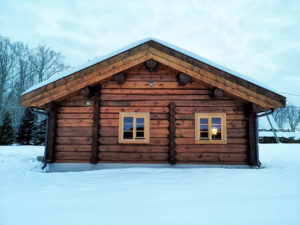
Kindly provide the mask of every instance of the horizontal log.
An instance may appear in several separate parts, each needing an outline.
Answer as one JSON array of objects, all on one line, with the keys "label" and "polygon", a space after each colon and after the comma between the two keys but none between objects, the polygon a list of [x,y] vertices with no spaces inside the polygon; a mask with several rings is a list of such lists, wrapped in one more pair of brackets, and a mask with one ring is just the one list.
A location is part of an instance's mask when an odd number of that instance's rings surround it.
[{"label": "horizontal log", "polygon": [[[115,145],[119,144],[118,141],[118,137],[100,137],[99,139],[99,143],[103,145]],[[146,145],[158,145],[162,146],[170,144],[169,143],[169,139],[167,138],[150,138],[150,143]],[[133,145],[136,146],[136,145],[137,144]],[[122,145],[123,147],[123,144]]]},{"label": "horizontal log", "polygon": [[[247,133],[247,130],[245,129],[227,129],[227,139],[232,138],[239,138],[246,137]],[[183,129],[180,128],[176,129],[176,137],[183,138],[187,137],[192,138],[196,137],[195,136],[195,129]]]},{"label": "horizontal log", "polygon": [[[100,119],[118,119],[119,117],[119,113],[100,113]],[[168,114],[163,114],[151,113],[150,116],[150,120],[157,120],[155,119],[161,120],[165,120],[169,118]]]},{"label": "horizontal log", "polygon": [[165,107],[169,105],[169,101],[136,101],[132,100],[134,101],[102,101],[100,102],[101,106],[123,106],[127,107],[132,106],[144,106],[142,107],[148,106],[152,107],[153,106],[157,107],[158,106],[165,106]]},{"label": "horizontal log", "polygon": [[57,159],[53,162],[58,163],[89,163],[90,161],[90,159],[83,160],[73,159],[69,160],[71,159]]},{"label": "horizontal log", "polygon": [[[118,127],[100,127],[100,137],[118,137]],[[150,140],[151,138],[162,137],[168,137],[169,132],[167,128],[152,128],[154,129],[150,129]]]},{"label": "horizontal log", "polygon": [[[175,141],[176,144],[179,145],[191,145],[195,144],[195,138],[176,138]],[[227,144],[247,144],[247,139],[245,138],[231,138],[227,139]]]},{"label": "horizontal log", "polygon": [[168,158],[168,153],[125,153],[107,152],[100,152],[98,156],[99,156],[100,160],[109,161],[132,161],[136,160],[147,161],[166,161]]},{"label": "horizontal log", "polygon": [[58,102],[58,105],[61,106],[80,107],[93,106],[94,104],[93,100],[89,99],[91,100],[83,99],[77,99],[75,100],[67,100],[60,102]]},{"label": "horizontal log", "polygon": [[159,113],[166,113],[169,111],[168,107],[100,107],[101,114],[102,113],[110,113],[127,112],[142,112]]},{"label": "horizontal log", "polygon": [[242,107],[226,107],[220,106],[222,107],[176,107],[176,113],[224,113],[231,114],[244,113],[245,111],[246,110]]},{"label": "horizontal log", "polygon": [[196,95],[198,94],[192,95],[187,95],[189,94],[183,95],[142,95],[120,94],[119,95],[115,94],[102,94],[100,98],[102,102],[103,101],[118,101],[127,100],[125,101],[131,100],[129,101],[136,100],[161,100],[165,101],[170,100],[208,100],[212,99],[210,95]]},{"label": "horizontal log", "polygon": [[[176,120],[175,124],[176,126],[176,128],[195,128],[195,121],[191,120]],[[246,121],[232,121],[227,120],[226,123],[226,127],[229,128],[245,128],[246,126]]]},{"label": "horizontal log", "polygon": [[93,113],[93,107],[59,107],[58,109],[58,113]]},{"label": "horizontal log", "polygon": [[195,100],[196,101],[177,101],[175,102],[177,107],[214,107],[212,106],[218,107],[222,107],[226,106],[235,107],[240,106],[238,107],[243,107],[244,104],[242,102],[231,100],[203,100],[199,101]]},{"label": "horizontal log", "polygon": [[194,144],[192,145],[178,145],[176,148],[176,152],[206,152],[210,153],[214,152],[233,153],[246,153],[247,151],[247,145],[245,144],[226,144],[222,145],[202,144]]},{"label": "horizontal log", "polygon": [[125,145],[121,144],[123,145],[100,145],[99,147],[99,151],[102,152],[121,152],[119,153],[130,152],[136,153],[139,152],[149,152],[147,153],[154,152],[162,152],[167,153],[168,151],[168,146],[158,146],[140,145],[136,144],[132,145]]},{"label": "horizontal log", "polygon": [[57,130],[57,136],[60,137],[91,137],[92,135],[92,127],[58,127]]},{"label": "horizontal log", "polygon": [[74,152],[80,151],[78,152],[91,151],[92,147],[91,145],[62,145],[58,144],[60,145],[56,145],[56,151],[59,152],[63,152],[67,151]]},{"label": "horizontal log", "polygon": [[69,114],[71,113],[67,114],[63,113],[64,114],[59,113],[57,116],[58,119],[91,119],[93,118],[93,114],[89,113],[91,114],[81,113],[75,113]]},{"label": "horizontal log", "polygon": [[151,90],[147,89],[102,89],[101,92],[101,94],[118,94],[137,95],[209,95],[211,94],[211,90],[209,89],[149,89]]},{"label": "horizontal log", "polygon": [[[181,107],[179,106],[186,107],[212,107],[210,106],[219,107],[228,106],[233,107],[242,106],[242,104],[236,101],[232,101],[226,100],[222,101],[204,100],[198,100],[190,101],[186,100],[184,101],[176,100],[178,101],[174,101],[177,107]],[[121,101],[101,101],[101,106],[152,106],[156,106],[154,107],[161,106],[167,106],[170,104],[170,100],[165,101],[155,100],[157,101],[146,100],[148,101],[138,100],[125,100],[125,99]]]},{"label": "horizontal log", "polygon": [[[245,114],[226,114],[226,119],[229,120],[246,120],[246,118]],[[195,120],[195,114],[176,114],[176,119],[189,120]]]},{"label": "horizontal log", "polygon": [[58,119],[57,122],[58,127],[91,127],[93,124],[93,120],[91,119]]},{"label": "horizontal log", "polygon": [[56,144],[67,145],[65,144],[74,145],[78,144],[81,145],[85,145],[92,144],[92,137],[56,137]]},{"label": "horizontal log", "polygon": [[[169,121],[167,120],[150,120],[150,128],[164,128],[169,127]],[[100,126],[113,127],[119,127],[119,119],[101,119],[100,122]]]},{"label": "horizontal log", "polygon": [[56,161],[61,160],[89,160],[91,155],[90,152],[56,152],[55,157],[56,157]]},{"label": "horizontal log", "polygon": [[161,75],[157,74],[151,75],[153,74],[147,74],[143,75],[137,74],[130,74],[128,75],[127,76],[127,81],[142,81],[147,82],[152,81],[169,82],[176,82],[177,80],[175,75],[171,74],[165,74]]},{"label": "horizontal log", "polygon": [[154,73],[150,73],[145,67],[144,64],[142,64],[137,67],[133,69],[130,69],[127,74],[132,75],[130,74],[137,75],[155,75],[153,76],[162,75],[175,75],[176,73],[177,72],[173,69],[162,64],[159,65],[159,69]]},{"label": "horizontal log", "polygon": [[200,88],[201,90],[202,86],[202,85],[197,84],[199,83],[194,82],[187,84],[183,87],[184,86],[179,86],[178,82],[165,82],[157,81],[153,82],[153,86],[151,88],[150,83],[151,82],[143,81],[127,81],[123,84],[120,85],[115,82],[110,81],[103,84],[102,83],[102,88],[113,88],[120,89],[124,88],[137,89],[145,88],[154,89],[156,88],[161,89],[179,89],[186,88],[184,89],[191,88],[195,89]]},{"label": "horizontal log", "polygon": [[247,160],[247,156],[246,154],[232,153],[177,153],[176,158],[177,160],[182,162],[191,161],[213,162],[220,162],[224,161],[231,162],[244,162]]}]

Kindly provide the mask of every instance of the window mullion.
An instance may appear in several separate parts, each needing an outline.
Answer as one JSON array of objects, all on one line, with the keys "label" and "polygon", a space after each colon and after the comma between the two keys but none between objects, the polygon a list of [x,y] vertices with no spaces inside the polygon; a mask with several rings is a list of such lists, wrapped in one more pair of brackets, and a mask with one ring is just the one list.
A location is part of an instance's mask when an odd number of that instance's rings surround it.
[{"label": "window mullion", "polygon": [[211,130],[212,127],[211,122],[211,117],[208,117],[208,128],[209,136],[209,140],[212,141],[212,137]]},{"label": "window mullion", "polygon": [[137,139],[136,138],[136,116],[134,116],[133,119],[133,140]]},{"label": "window mullion", "polygon": [[197,139],[200,140],[200,124],[201,126],[200,121],[200,116],[197,116],[197,122],[196,120],[197,126],[197,135],[198,135]]}]

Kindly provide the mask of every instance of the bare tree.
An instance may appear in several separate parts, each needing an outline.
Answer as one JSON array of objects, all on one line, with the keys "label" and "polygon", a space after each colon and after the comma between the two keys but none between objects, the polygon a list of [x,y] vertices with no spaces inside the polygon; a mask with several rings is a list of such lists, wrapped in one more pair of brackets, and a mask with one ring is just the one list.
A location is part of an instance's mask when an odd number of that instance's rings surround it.
[{"label": "bare tree", "polygon": [[9,40],[10,39],[0,36],[0,115],[2,115],[4,106],[4,102],[3,102],[5,94],[9,89],[8,87],[8,83],[13,70],[14,69],[15,55],[14,51],[13,46]]},{"label": "bare tree", "polygon": [[14,127],[17,128],[21,119],[24,109],[24,108],[19,105],[19,98],[21,93],[36,83],[40,82],[61,71],[68,68],[63,61],[64,57],[58,52],[52,50],[48,47],[44,46],[40,46],[34,49],[29,49],[28,46],[20,42],[12,42],[7,38],[0,36],[0,122],[4,111],[9,111],[12,116],[12,122]]},{"label": "bare tree", "polygon": [[279,127],[279,128],[283,128],[284,123],[287,121],[286,117],[285,113],[286,115],[286,108],[277,108],[279,109],[275,109],[273,113],[273,116],[275,121]]},{"label": "bare tree", "polygon": [[286,108],[285,109],[285,114],[288,122],[290,126],[292,132],[294,132],[296,128],[300,121],[300,111],[299,107],[296,106],[292,104],[287,104]]},{"label": "bare tree", "polygon": [[43,45],[41,45],[34,49],[33,52],[32,56],[30,57],[30,61],[37,76],[38,80],[38,82],[41,82],[47,79],[53,75],[59,72],[63,71],[67,68],[68,68],[63,62],[64,57],[58,52],[56,52],[47,47]]}]

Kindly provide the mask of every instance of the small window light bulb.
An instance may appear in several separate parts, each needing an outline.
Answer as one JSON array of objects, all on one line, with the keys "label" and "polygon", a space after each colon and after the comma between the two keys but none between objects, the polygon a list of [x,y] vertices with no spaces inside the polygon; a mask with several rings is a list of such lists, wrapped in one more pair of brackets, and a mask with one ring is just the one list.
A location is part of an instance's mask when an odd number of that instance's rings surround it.
[{"label": "small window light bulb", "polygon": [[150,87],[153,87],[153,80],[151,80],[150,83]]},{"label": "small window light bulb", "polygon": [[212,129],[212,133],[213,135],[217,135],[218,129],[214,127]]}]

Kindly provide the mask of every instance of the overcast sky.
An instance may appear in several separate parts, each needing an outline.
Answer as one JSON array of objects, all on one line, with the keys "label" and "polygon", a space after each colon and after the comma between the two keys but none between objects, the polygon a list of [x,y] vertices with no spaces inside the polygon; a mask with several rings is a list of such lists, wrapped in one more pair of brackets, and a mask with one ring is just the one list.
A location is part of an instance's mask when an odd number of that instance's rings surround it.
[{"label": "overcast sky", "polygon": [[[77,0],[38,1],[28,0],[24,1],[0,0],[0,35],[6,36],[12,40],[23,42],[34,48],[39,44],[45,44],[53,49],[62,53],[66,58],[67,63],[72,66],[79,65],[90,59],[109,53],[146,37],[154,37],[178,46],[231,69],[244,74],[271,86],[300,106],[300,0],[228,0],[220,1],[204,0],[182,1],[178,0],[160,1],[123,1]],[[298,95],[294,96],[286,93]]]}]

